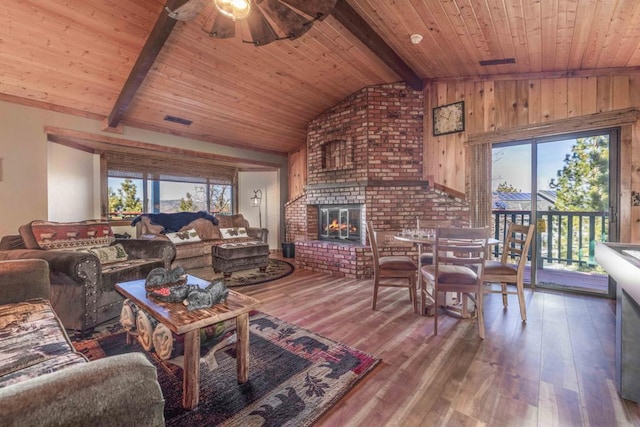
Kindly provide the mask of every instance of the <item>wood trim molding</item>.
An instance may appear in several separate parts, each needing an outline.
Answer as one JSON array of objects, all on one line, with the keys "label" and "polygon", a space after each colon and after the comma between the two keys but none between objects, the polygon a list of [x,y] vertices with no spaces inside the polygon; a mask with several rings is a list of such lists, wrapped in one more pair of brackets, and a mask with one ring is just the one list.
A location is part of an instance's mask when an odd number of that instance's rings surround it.
[{"label": "wood trim molding", "polygon": [[138,151],[145,150],[150,153],[162,154],[174,156],[184,156],[195,157],[202,161],[210,161],[231,166],[238,164],[242,165],[238,169],[243,171],[247,170],[244,165],[249,165],[261,168],[256,170],[279,170],[282,165],[275,163],[239,158],[159,145],[109,136],[96,134],[60,128],[49,126],[45,126],[43,131],[47,134],[48,140],[70,146],[76,148],[84,147],[84,151],[99,153],[106,151]]},{"label": "wood trim molding", "polygon": [[452,83],[454,82],[487,81],[527,80],[573,78],[613,76],[619,76],[640,74],[640,67],[636,66],[634,67],[604,68],[598,69],[563,71],[536,72],[528,73],[489,74],[480,76],[470,76],[445,78],[425,79],[425,84]]},{"label": "wood trim molding", "polygon": [[638,120],[640,112],[635,106],[630,108],[613,110],[553,121],[527,125],[468,135],[465,145],[470,146],[481,144],[487,144],[498,143],[531,138],[550,136],[581,131],[593,130],[632,124]]},{"label": "wood trim molding", "polygon": [[104,115],[97,114],[90,112],[78,109],[67,107],[46,102],[2,93],[0,93],[0,101],[17,104],[25,106],[66,114],[72,115],[89,119],[98,120],[104,120]]},{"label": "wood trim molding", "polygon": [[457,198],[462,200],[466,200],[466,195],[463,193],[438,183],[433,183],[432,186],[435,189],[445,193],[449,196]]}]

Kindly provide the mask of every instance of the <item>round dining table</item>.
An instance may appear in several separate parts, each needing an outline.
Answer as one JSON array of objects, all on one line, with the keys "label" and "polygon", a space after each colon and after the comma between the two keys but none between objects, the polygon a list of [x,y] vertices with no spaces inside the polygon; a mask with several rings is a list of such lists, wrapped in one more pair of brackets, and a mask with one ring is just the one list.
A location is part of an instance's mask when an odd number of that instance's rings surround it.
[{"label": "round dining table", "polygon": [[[422,275],[421,270],[422,266],[421,259],[423,245],[426,246],[433,246],[436,242],[435,234],[428,234],[417,232],[410,232],[406,233],[400,233],[394,236],[394,239],[399,241],[412,243],[417,246],[418,254],[418,266],[417,289],[421,296],[420,315],[433,315],[432,306],[435,311],[435,302],[432,297],[428,294]],[[490,238],[486,241],[488,246],[492,246],[500,244],[500,240],[494,238]],[[462,313],[462,317],[469,317],[468,313]],[[492,251],[487,251],[487,257],[491,252]]]}]

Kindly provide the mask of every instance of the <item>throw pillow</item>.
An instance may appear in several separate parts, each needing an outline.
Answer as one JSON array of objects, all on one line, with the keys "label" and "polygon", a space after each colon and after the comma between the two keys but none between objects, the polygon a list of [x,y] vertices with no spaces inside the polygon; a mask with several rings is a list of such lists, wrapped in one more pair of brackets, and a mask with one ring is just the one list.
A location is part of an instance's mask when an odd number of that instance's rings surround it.
[{"label": "throw pillow", "polygon": [[110,246],[95,247],[90,249],[89,248],[89,252],[97,256],[101,264],[107,264],[114,263],[128,260],[128,255],[122,245],[120,243]]},{"label": "throw pillow", "polygon": [[201,241],[199,236],[195,229],[190,229],[171,233],[166,233],[165,236],[172,242],[177,245],[178,244],[196,242]]},{"label": "throw pillow", "polygon": [[236,227],[232,228],[222,228],[221,227],[220,232],[222,236],[222,239],[228,239],[242,237],[247,237],[247,233],[245,228],[243,227]]},{"label": "throw pillow", "polygon": [[30,230],[36,242],[40,249],[71,249],[80,247],[110,245],[115,239],[112,229],[107,221],[97,220],[90,220],[78,222],[71,222],[63,223],[37,220],[30,223]]}]

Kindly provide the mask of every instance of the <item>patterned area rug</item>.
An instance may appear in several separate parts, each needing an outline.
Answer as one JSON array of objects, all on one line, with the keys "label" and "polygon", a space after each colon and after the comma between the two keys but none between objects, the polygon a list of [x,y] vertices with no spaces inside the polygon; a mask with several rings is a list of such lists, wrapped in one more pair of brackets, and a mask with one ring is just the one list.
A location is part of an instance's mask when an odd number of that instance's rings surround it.
[{"label": "patterned area rug", "polygon": [[251,269],[235,272],[228,278],[223,278],[223,273],[215,273],[212,267],[208,267],[189,269],[188,273],[192,275],[208,281],[223,280],[227,287],[234,287],[258,284],[282,278],[290,274],[294,271],[294,266],[286,261],[270,258],[265,272],[261,272],[258,268]]},{"label": "patterned area rug", "polygon": [[144,352],[137,343],[127,347],[125,333],[115,328],[97,338],[74,342],[75,348],[92,359],[133,351],[143,352],[158,369],[158,377],[165,399],[165,418],[167,426],[303,426],[311,425],[377,365],[380,360],[358,350],[344,345],[260,312],[253,312],[250,317],[250,355],[249,382],[238,384],[236,378],[235,346],[230,346],[215,353],[218,367],[210,372],[206,364],[201,363],[200,403],[198,407],[190,411],[182,409],[182,370],[167,362],[163,362],[152,352]]}]

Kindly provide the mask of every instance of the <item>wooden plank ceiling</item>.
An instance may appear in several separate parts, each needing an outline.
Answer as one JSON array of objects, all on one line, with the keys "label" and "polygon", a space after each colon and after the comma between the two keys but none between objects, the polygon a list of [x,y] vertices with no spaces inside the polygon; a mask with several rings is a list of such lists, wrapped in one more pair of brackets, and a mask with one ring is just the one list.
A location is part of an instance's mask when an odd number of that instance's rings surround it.
[{"label": "wooden plank ceiling", "polygon": [[[285,155],[305,143],[307,122],[351,94],[369,85],[407,80],[401,66],[425,80],[532,73],[640,67],[640,3],[636,0],[482,0],[338,0],[335,14],[315,23],[309,32],[295,40],[280,40],[258,48],[242,41],[250,36],[245,24],[237,24],[234,39],[215,39],[207,34],[216,12],[208,1],[193,20],[176,22],[160,51],[122,111],[119,122],[124,125],[160,131],[216,143]],[[127,80],[155,24],[164,11],[165,0],[13,0],[0,4],[0,99],[62,111],[102,120],[112,114]],[[345,10],[353,9],[379,37],[356,35],[362,28]],[[481,66],[479,61],[515,58],[515,64]],[[190,126],[164,121],[166,114],[194,121]],[[419,45],[410,44],[410,35],[417,32],[425,37]],[[389,60],[395,54],[400,62],[400,69]],[[185,1],[170,0],[170,6]]]}]

